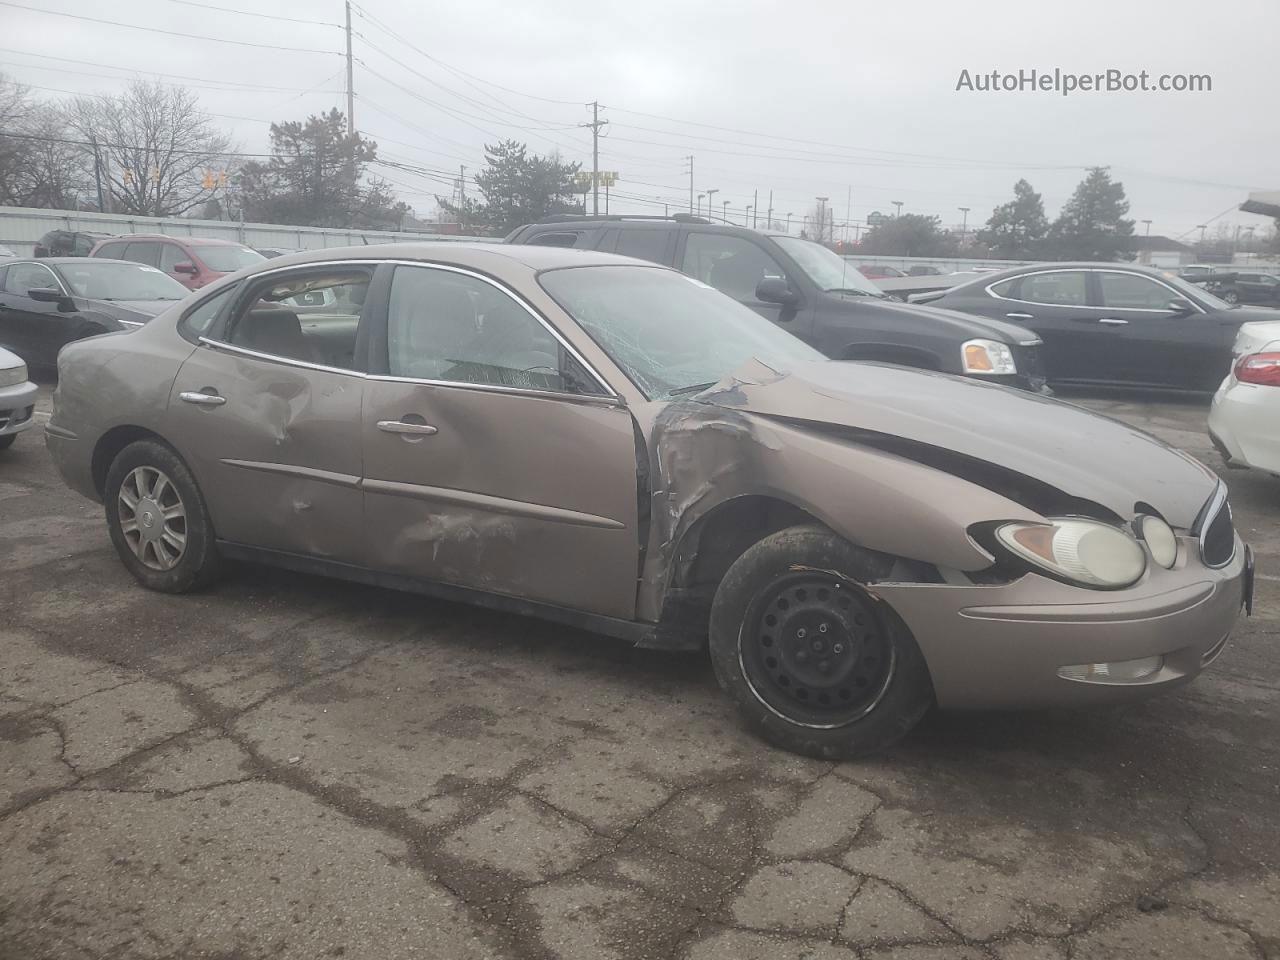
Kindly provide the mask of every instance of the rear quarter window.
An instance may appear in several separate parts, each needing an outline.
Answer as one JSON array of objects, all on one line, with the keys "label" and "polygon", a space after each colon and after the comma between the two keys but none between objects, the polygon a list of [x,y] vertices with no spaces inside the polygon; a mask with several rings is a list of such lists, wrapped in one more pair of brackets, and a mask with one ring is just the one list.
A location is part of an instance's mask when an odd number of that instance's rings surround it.
[{"label": "rear quarter window", "polygon": [[227,296],[240,284],[232,284],[201,301],[185,313],[178,323],[177,329],[184,338],[193,343],[197,343],[200,337],[205,335],[231,298]]}]

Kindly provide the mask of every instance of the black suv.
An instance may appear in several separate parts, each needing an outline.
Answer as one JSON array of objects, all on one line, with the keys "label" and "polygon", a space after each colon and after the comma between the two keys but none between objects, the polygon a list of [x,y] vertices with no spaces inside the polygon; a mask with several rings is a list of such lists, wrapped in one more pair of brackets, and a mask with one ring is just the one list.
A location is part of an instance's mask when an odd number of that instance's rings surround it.
[{"label": "black suv", "polygon": [[594,216],[558,216],[517,228],[505,240],[510,243],[574,247],[621,254],[673,267],[729,295],[835,359],[881,361],[969,376],[1026,389],[1042,390],[1045,384],[1038,365],[1038,338],[1008,323],[936,308],[903,303],[889,298],[847,261],[820,244],[783,233],[751,230],[683,214],[670,217]]},{"label": "black suv", "polygon": [[87,257],[89,253],[98,242],[112,235],[107,233],[70,231],[66,230],[53,230],[43,235],[36,243],[34,249],[34,256],[38,258],[49,257]]}]

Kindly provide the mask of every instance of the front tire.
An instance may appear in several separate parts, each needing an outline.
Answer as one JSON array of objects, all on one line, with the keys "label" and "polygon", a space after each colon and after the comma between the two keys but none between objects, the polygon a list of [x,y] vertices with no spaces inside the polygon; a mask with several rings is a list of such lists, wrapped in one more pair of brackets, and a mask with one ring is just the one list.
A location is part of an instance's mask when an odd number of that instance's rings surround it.
[{"label": "front tire", "polygon": [[885,557],[854,546],[822,526],[799,526],[779,531],[753,545],[732,565],[716,591],[711,614],[710,652],[717,679],[754,729],[768,741],[790,751],[823,759],[842,759],[880,752],[898,741],[918,723],[933,703],[933,688],[926,663],[907,627],[883,601],[876,600],[863,586],[888,572]]},{"label": "front tire", "polygon": [[1240,299],[1238,292],[1233,290],[1228,290],[1223,295],[1223,299],[1230,304],[1238,304]]},{"label": "front tire", "polygon": [[110,536],[124,565],[143,586],[160,592],[183,593],[212,581],[222,566],[205,502],[188,468],[172,449],[158,441],[144,440],[127,445],[117,456],[109,468],[103,493]]}]

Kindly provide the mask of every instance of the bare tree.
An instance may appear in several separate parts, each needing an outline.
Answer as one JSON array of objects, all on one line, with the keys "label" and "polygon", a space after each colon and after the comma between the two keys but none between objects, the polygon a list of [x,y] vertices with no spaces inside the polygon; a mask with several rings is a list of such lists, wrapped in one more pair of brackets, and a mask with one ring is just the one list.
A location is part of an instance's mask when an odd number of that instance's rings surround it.
[{"label": "bare tree", "polygon": [[831,242],[834,237],[833,209],[828,204],[817,204],[810,209],[806,218],[808,225],[806,231],[809,237],[820,242]]},{"label": "bare tree", "polygon": [[196,96],[188,89],[151,82],[135,82],[120,96],[76,100],[73,108],[75,125],[85,139],[94,141],[104,168],[104,179],[109,185],[113,205],[118,211],[158,217],[181,215],[213,198],[220,182],[217,174],[226,171],[230,142],[199,107]]},{"label": "bare tree", "polygon": [[87,153],[76,141],[65,109],[61,104],[33,99],[26,87],[0,75],[0,147],[0,203],[24,206],[65,208],[77,205],[85,193],[91,164]]},{"label": "bare tree", "polygon": [[21,204],[27,191],[25,168],[27,156],[32,141],[25,137],[27,125],[34,105],[28,88],[0,73],[0,128],[8,135],[0,135],[0,204]]}]

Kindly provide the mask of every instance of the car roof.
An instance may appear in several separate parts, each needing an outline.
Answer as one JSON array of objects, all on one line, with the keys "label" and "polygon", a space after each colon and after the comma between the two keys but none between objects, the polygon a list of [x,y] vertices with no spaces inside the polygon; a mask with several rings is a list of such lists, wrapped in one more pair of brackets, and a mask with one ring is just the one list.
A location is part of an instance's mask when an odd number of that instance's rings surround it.
[{"label": "car roof", "polygon": [[196,245],[224,245],[247,246],[239,241],[219,238],[213,238],[156,234],[124,234],[108,236],[113,241],[169,241],[181,244]]},{"label": "car roof", "polygon": [[659,265],[613,254],[573,248],[517,244],[479,243],[460,241],[423,241],[320,249],[281,256],[250,268],[250,273],[315,262],[376,259],[417,260],[500,272],[521,267],[530,272],[578,266],[625,265],[661,269]]},{"label": "car roof", "polygon": [[639,216],[629,219],[603,215],[598,217],[567,217],[563,219],[549,219],[519,226],[513,233],[525,234],[555,232],[586,228],[605,228],[667,230],[683,228],[695,229],[699,232],[714,232],[776,237],[788,236],[785,231],[761,229],[730,223],[712,221]]}]

